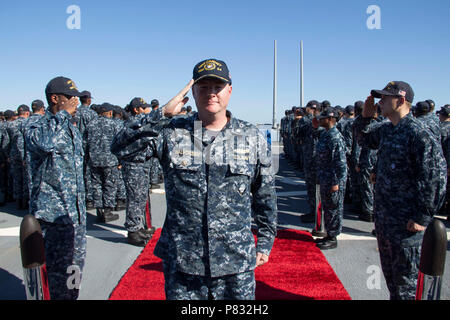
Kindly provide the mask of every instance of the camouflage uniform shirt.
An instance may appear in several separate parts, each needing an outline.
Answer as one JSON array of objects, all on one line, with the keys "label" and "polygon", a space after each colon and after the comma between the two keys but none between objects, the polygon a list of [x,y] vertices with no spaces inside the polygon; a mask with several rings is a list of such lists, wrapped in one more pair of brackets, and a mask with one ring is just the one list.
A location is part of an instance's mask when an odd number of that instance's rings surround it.
[{"label": "camouflage uniform shirt", "polygon": [[[229,120],[225,128],[209,139],[203,129],[196,113],[188,118],[162,119],[162,112],[160,108],[156,112],[138,119],[134,122],[130,123],[117,135],[112,147],[113,152],[120,155],[132,154],[146,145],[151,145],[151,149],[157,156],[164,171],[167,205],[167,213],[160,239],[155,249],[155,254],[167,263],[175,264],[177,270],[189,274],[216,277],[245,272],[255,268],[257,251],[269,255],[275,238],[277,216],[275,191],[270,152],[265,138],[255,126],[234,118],[228,112]],[[251,227],[252,217],[258,227],[256,249]]]},{"label": "camouflage uniform shirt", "polygon": [[427,226],[438,209],[442,204],[444,198],[446,181],[446,166],[441,147],[429,130],[409,113],[395,126],[390,122],[381,122],[370,124],[371,119],[360,116],[355,121],[355,132],[359,144],[374,149],[378,149],[378,158],[376,172],[375,197],[375,214],[387,236],[398,241],[408,238],[409,242],[420,241],[423,234],[419,233],[414,234],[406,230],[407,223],[410,219],[423,226]]},{"label": "camouflage uniform shirt", "polygon": [[28,155],[28,169],[31,174],[31,186],[30,211],[38,219],[53,223],[66,224],[86,224],[85,193],[83,177],[83,152],[81,136],[78,130],[71,122],[72,117],[64,110],[54,114],[48,112],[39,120],[31,123],[26,131],[26,147]]}]

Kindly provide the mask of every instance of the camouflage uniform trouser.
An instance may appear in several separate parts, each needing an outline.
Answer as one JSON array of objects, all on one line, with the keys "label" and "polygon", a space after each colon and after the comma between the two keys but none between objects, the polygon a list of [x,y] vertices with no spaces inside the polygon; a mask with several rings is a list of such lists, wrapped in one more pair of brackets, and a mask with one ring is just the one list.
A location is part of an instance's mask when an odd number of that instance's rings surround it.
[{"label": "camouflage uniform trouser", "polygon": [[6,166],[6,172],[7,176],[6,178],[7,184],[6,193],[8,198],[14,198],[14,180],[12,175],[11,162],[8,162]]},{"label": "camouflage uniform trouser", "polygon": [[39,220],[43,234],[45,247],[46,265],[48,277],[50,296],[51,300],[75,300],[78,298],[82,272],[84,265],[86,253],[86,225],[60,224],[50,223]]},{"label": "camouflage uniform trouser", "polygon": [[20,199],[24,199],[25,194],[27,199],[28,197],[28,189],[24,191],[25,169],[21,161],[11,161],[11,173],[13,180],[13,193],[14,197],[16,200]]},{"label": "camouflage uniform trouser", "polygon": [[390,294],[390,300],[414,300],[415,298],[420,260],[420,253],[421,241],[418,241],[413,244],[405,244],[398,240],[384,235],[383,229],[377,220],[375,215],[375,227],[376,231],[381,264],[383,272]]},{"label": "camouflage uniform trouser", "polygon": [[7,185],[7,166],[6,161],[3,161],[1,162],[0,163],[0,202],[4,203],[5,201],[6,203]]},{"label": "camouflage uniform trouser", "polygon": [[236,274],[213,278],[209,276],[199,276],[187,274],[177,271],[175,267],[171,267],[167,262],[163,261],[165,284],[165,292],[167,300],[255,300],[255,279],[254,270]]},{"label": "camouflage uniform trouser", "polygon": [[124,180],[127,194],[127,202],[125,228],[131,232],[135,232],[145,227],[145,214],[147,201],[149,200],[150,176],[150,168],[148,164],[144,164],[124,163],[122,167]]},{"label": "camouflage uniform trouser", "polygon": [[92,183],[91,185],[93,193],[94,208],[114,208],[116,204],[116,198],[117,186],[116,181],[118,180],[119,170],[116,165],[109,167],[91,167],[91,171]]},{"label": "camouflage uniform trouser", "polygon": [[85,157],[84,162],[84,176],[86,195],[86,201],[93,201],[92,181],[92,170],[91,166],[89,162],[89,158],[87,157]]},{"label": "camouflage uniform trouser", "polygon": [[126,195],[126,190],[124,181],[123,176],[123,169],[120,169],[118,172],[118,180],[116,181],[117,191],[116,197],[118,201],[119,200],[126,201],[127,196]]},{"label": "camouflage uniform trouser", "polygon": [[295,160],[297,163],[300,170],[303,170],[304,164],[303,153],[303,149],[301,145],[300,144],[296,144],[295,147],[296,158]]},{"label": "camouflage uniform trouser", "polygon": [[339,190],[336,192],[330,192],[331,186],[330,184],[320,184],[320,193],[322,206],[324,214],[325,226],[328,236],[334,237],[338,236],[341,232],[342,228],[343,212],[344,206],[345,184],[345,180],[339,182]]},{"label": "camouflage uniform trouser", "polygon": [[361,205],[361,198],[359,181],[359,177],[360,173],[356,172],[355,167],[351,160],[350,164],[351,163],[349,167],[349,176],[351,188],[350,193],[351,191],[351,200],[353,205],[357,208]]},{"label": "camouflage uniform trouser", "polygon": [[152,157],[150,161],[151,161],[150,178],[150,183],[153,184],[157,184],[160,182],[159,175],[161,171],[160,168],[160,164],[158,158],[154,157]]},{"label": "camouflage uniform trouser", "polygon": [[307,191],[309,210],[309,214],[315,214],[316,208],[316,172],[312,167],[312,165],[306,164],[304,170],[305,174],[305,180]]},{"label": "camouflage uniform trouser", "polygon": [[360,189],[361,207],[362,213],[368,214],[372,214],[373,212],[374,195],[373,194],[373,185],[370,180],[370,176],[371,170],[367,169],[362,169],[359,173],[359,185]]},{"label": "camouflage uniform trouser", "polygon": [[447,183],[446,191],[445,200],[442,206],[439,211],[439,215],[448,216],[450,216],[450,182]]}]

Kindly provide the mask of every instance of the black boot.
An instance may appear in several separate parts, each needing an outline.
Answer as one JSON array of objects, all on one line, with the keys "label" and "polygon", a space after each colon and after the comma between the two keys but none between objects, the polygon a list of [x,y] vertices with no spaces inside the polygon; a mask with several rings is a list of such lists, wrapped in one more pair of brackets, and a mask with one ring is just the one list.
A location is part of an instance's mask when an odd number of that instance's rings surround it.
[{"label": "black boot", "polygon": [[155,231],[155,229],[156,228],[152,227],[149,229],[144,228],[137,231],[143,238],[151,239]]},{"label": "black boot", "polygon": [[104,222],[109,222],[114,221],[119,219],[119,215],[117,214],[113,214],[112,212],[112,208],[105,208],[103,211]]},{"label": "black boot", "polygon": [[102,208],[98,208],[96,209],[97,217],[97,222],[101,223],[105,222],[104,219],[104,213]]},{"label": "black boot", "polygon": [[362,213],[359,215],[359,219],[366,222],[374,222],[373,214],[369,213]]},{"label": "black boot", "polygon": [[327,238],[325,237],[323,238],[318,238],[314,239],[314,243],[316,243],[316,244],[324,242],[324,240]]},{"label": "black boot", "polygon": [[307,215],[302,215],[300,218],[301,222],[307,223],[311,223],[315,222],[315,214],[305,214]]},{"label": "black boot", "polygon": [[22,207],[24,210],[28,210],[29,208],[29,200],[27,199],[22,199]]},{"label": "black boot", "polygon": [[148,242],[148,239],[143,237],[138,231],[136,232],[130,232],[129,230],[127,239],[128,243],[136,246],[145,247],[145,246]]},{"label": "black boot", "polygon": [[17,199],[16,201],[17,207],[19,210],[23,210],[24,209],[23,204],[23,199]]},{"label": "black boot", "polygon": [[95,208],[93,202],[91,201],[86,201],[86,210],[93,210]]},{"label": "black boot", "polygon": [[125,210],[126,208],[126,203],[122,200],[117,200],[117,203],[114,211],[118,211]]},{"label": "black boot", "polygon": [[320,242],[316,244],[317,247],[322,250],[325,250],[337,248],[337,241],[336,237],[333,237],[327,236]]}]

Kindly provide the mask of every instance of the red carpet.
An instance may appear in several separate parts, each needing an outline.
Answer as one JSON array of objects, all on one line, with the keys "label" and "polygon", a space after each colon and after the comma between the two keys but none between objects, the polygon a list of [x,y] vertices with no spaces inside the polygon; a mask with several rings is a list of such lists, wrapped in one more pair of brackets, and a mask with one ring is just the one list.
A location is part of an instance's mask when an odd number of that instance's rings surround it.
[{"label": "red carpet", "polygon": [[[256,269],[255,273],[256,281],[256,300],[350,300],[350,297],[321,252],[315,245],[310,234],[306,232],[294,230],[279,230],[271,254],[269,263]],[[162,229],[158,229],[152,239],[122,278],[110,296],[110,300],[165,300],[164,281],[161,259],[153,255],[153,251]]]}]

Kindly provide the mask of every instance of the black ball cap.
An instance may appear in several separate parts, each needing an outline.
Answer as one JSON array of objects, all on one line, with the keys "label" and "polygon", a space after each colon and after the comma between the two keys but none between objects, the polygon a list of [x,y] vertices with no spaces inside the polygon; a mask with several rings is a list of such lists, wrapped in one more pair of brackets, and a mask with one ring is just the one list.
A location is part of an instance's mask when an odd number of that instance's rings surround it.
[{"label": "black ball cap", "polygon": [[143,98],[137,97],[131,100],[130,104],[129,104],[132,109],[141,107],[145,107],[144,106],[146,103]]},{"label": "black ball cap", "polygon": [[306,106],[308,108],[317,109],[320,105],[320,103],[319,102],[315,100],[312,100],[308,102]]},{"label": "black ball cap", "polygon": [[320,114],[318,118],[320,119],[331,118],[338,118],[339,116],[338,112],[332,107],[326,107]]},{"label": "black ball cap", "polygon": [[415,110],[421,113],[427,113],[431,111],[431,107],[429,103],[426,101],[422,101],[418,103],[417,104]]},{"label": "black ball cap", "polygon": [[67,95],[73,97],[78,97],[82,96],[75,84],[71,79],[64,77],[57,77],[53,79],[47,84],[45,91],[46,95],[53,94],[60,94]]},{"label": "black ball cap", "polygon": [[107,112],[112,111],[113,111],[114,107],[112,104],[108,103],[107,104],[106,102],[101,105],[99,111],[100,109],[99,113]]},{"label": "black ball cap", "polygon": [[409,84],[405,82],[401,81],[392,81],[387,84],[387,86],[382,90],[373,90],[371,91],[371,95],[376,98],[382,98],[383,94],[385,96],[390,96],[405,97],[405,100],[411,103],[413,102],[414,98],[414,92]]},{"label": "black ball cap", "polygon": [[152,107],[157,106],[159,105],[159,101],[157,99],[153,99],[150,104]]},{"label": "black ball cap", "polygon": [[7,110],[4,112],[4,116],[8,119],[9,119],[15,116],[15,112],[11,110]]},{"label": "black ball cap", "polygon": [[349,114],[354,114],[355,111],[355,107],[351,105],[349,105],[345,108],[345,112]]},{"label": "black ball cap", "polygon": [[450,105],[446,105],[441,108],[441,110],[437,113],[444,115],[442,116],[449,117],[450,115]]},{"label": "black ball cap", "polygon": [[87,98],[92,98],[91,93],[92,92],[87,91],[83,91],[80,93],[80,97]]},{"label": "black ball cap", "polygon": [[221,80],[224,82],[231,84],[232,82],[230,73],[228,68],[225,62],[220,60],[214,59],[208,59],[200,62],[194,67],[193,73],[193,77],[194,83],[202,79],[207,78],[216,78]]},{"label": "black ball cap", "polygon": [[28,106],[23,104],[24,105],[20,105],[17,110],[17,112],[29,112],[30,110]]},{"label": "black ball cap", "polygon": [[324,100],[321,104],[322,109],[323,108],[326,108],[331,107],[331,104],[328,100]]},{"label": "black ball cap", "polygon": [[32,108],[34,106],[39,107],[43,107],[45,106],[43,101],[41,100],[34,100],[31,104]]}]

